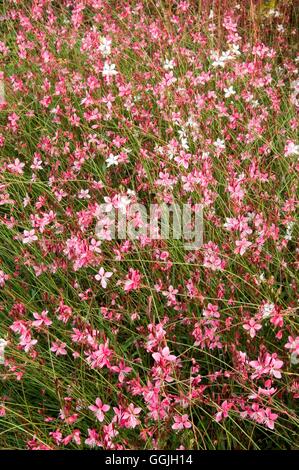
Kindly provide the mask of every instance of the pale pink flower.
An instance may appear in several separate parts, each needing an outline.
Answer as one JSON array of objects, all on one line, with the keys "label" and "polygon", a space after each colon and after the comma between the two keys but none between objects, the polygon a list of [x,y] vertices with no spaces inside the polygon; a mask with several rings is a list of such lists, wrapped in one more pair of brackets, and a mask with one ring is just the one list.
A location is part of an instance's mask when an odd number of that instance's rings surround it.
[{"label": "pale pink flower", "polygon": [[266,353],[265,357],[260,358],[256,361],[249,361],[249,365],[256,370],[252,375],[252,379],[268,374],[272,375],[276,378],[281,379],[281,374],[280,370],[283,365],[283,361],[277,359],[277,354],[275,353],[272,354]]},{"label": "pale pink flower", "polygon": [[292,155],[299,155],[299,145],[295,144],[293,141],[289,141],[285,147],[284,152],[285,157],[288,157]]},{"label": "pale pink flower", "polygon": [[172,425],[172,429],[177,430],[181,430],[191,428],[192,425],[187,414],[183,414],[185,415],[175,415],[174,418],[174,424]]},{"label": "pale pink flower", "polygon": [[61,355],[65,355],[67,354],[66,347],[66,343],[64,343],[60,341],[57,340],[56,342],[52,342],[51,351],[55,353],[57,357],[58,356]]},{"label": "pale pink flower", "polygon": [[299,336],[298,336],[295,338],[294,338],[291,336],[289,336],[288,339],[288,343],[285,344],[285,348],[290,349],[292,352],[297,354],[298,356],[299,354]]},{"label": "pale pink flower", "polygon": [[23,169],[25,165],[25,163],[21,162],[18,158],[14,160],[14,163],[10,164],[7,165],[8,169],[13,173],[18,174],[24,174]]},{"label": "pale pink flower", "polygon": [[78,194],[78,198],[81,199],[90,199],[91,197],[89,193],[89,190],[88,189],[86,190],[81,189],[79,193]]},{"label": "pale pink flower", "polygon": [[0,271],[0,287],[4,287],[5,283],[9,278],[9,275],[4,273],[1,269]]},{"label": "pale pink flower", "polygon": [[26,230],[24,230],[23,243],[25,244],[29,244],[37,240],[38,240],[38,238],[35,234],[35,230],[33,229],[28,231]]}]

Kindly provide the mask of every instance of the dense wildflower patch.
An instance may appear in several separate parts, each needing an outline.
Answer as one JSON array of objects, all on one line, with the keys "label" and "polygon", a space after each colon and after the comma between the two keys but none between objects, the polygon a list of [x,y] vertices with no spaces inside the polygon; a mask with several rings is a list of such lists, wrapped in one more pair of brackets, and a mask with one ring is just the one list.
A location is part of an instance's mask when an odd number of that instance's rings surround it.
[{"label": "dense wildflower patch", "polygon": [[[236,449],[295,448],[298,425],[296,406],[299,396],[298,276],[297,213],[299,76],[292,2],[276,2],[275,9],[262,8],[261,2],[235,2],[63,0],[4,1],[0,19],[0,336],[0,398],[1,448],[55,449],[69,448],[140,449]],[[181,239],[151,237],[139,211],[129,210],[132,204],[171,206],[175,204],[203,205],[203,244],[189,251]],[[112,234],[109,211],[126,211],[133,227],[141,232],[138,236],[123,238]],[[107,214],[100,210],[105,203]]]}]

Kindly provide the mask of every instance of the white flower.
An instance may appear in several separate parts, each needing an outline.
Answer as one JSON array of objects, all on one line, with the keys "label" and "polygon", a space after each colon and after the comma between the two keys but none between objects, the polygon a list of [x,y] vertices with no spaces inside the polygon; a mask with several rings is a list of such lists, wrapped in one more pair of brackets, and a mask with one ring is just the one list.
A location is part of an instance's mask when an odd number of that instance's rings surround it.
[{"label": "white flower", "polygon": [[[5,95],[4,80],[1,77],[0,79],[0,105],[4,105],[5,103]],[[2,77],[1,73],[3,72],[0,72],[0,78],[1,76]]]},{"label": "white flower", "polygon": [[101,286],[105,289],[107,286],[107,279],[109,279],[113,274],[113,272],[105,272],[104,268],[102,267],[101,267],[97,275],[96,273],[95,278],[96,280],[101,282]]},{"label": "white flower", "polygon": [[225,64],[224,59],[223,61],[222,57],[218,57],[212,62],[212,66],[215,67],[221,67],[223,68]]},{"label": "white flower", "polygon": [[119,156],[117,155],[110,154],[108,158],[106,160],[107,167],[109,167],[113,165],[118,165],[118,160]]},{"label": "white flower", "polygon": [[174,60],[172,59],[170,60],[166,59],[163,65],[163,68],[166,70],[171,70],[173,69],[175,64],[174,65]]},{"label": "white flower", "polygon": [[293,352],[291,355],[291,364],[293,365],[297,365],[299,362],[299,358],[296,352]]},{"label": "white flower", "polygon": [[267,16],[269,17],[273,16],[277,18],[278,17],[280,16],[280,12],[279,11],[272,8],[268,10]]},{"label": "white flower", "polygon": [[193,128],[197,128],[198,126],[196,122],[195,120],[194,122],[193,116],[190,116],[187,121],[186,124],[186,126],[188,126]]},{"label": "white flower", "polygon": [[232,59],[233,58],[231,54],[231,51],[227,50],[229,51],[225,51],[223,52],[221,58],[222,56],[222,60],[227,61]]},{"label": "white flower", "polygon": [[286,152],[284,153],[285,157],[287,157],[291,155],[299,155],[299,145],[296,145],[294,142],[290,141],[285,147],[284,151]]},{"label": "white flower", "polygon": [[286,234],[284,238],[289,241],[292,240],[292,235],[294,224],[294,222],[289,222],[286,227],[287,227]]},{"label": "white flower", "polygon": [[253,108],[257,108],[259,105],[259,101],[257,100],[253,100],[252,103]]},{"label": "white flower", "polygon": [[109,56],[111,52],[111,43],[112,43],[111,39],[105,38],[106,37],[101,37],[100,42],[101,43],[99,47],[99,49],[103,56]]},{"label": "white flower", "polygon": [[115,69],[115,64],[105,61],[104,66],[102,72],[103,76],[110,77],[111,77],[117,74],[118,73]]},{"label": "white flower", "polygon": [[30,202],[30,198],[28,194],[26,194],[25,198],[23,200],[23,207],[26,207]]},{"label": "white flower", "polygon": [[115,207],[120,210],[123,214],[126,214],[126,209],[131,203],[130,199],[126,196],[120,196],[117,202]]},{"label": "white flower", "polygon": [[237,44],[232,44],[230,48],[230,52],[235,55],[237,56],[241,55],[240,48],[241,47]]},{"label": "white flower", "polygon": [[234,58],[234,54],[237,55],[239,54],[239,50],[235,48],[234,50],[233,48],[229,50],[222,52],[221,57],[218,52],[214,51],[212,51],[212,55],[211,57],[213,61],[212,64],[213,67],[220,67],[224,68],[226,62]]},{"label": "white flower", "polygon": [[0,364],[3,364],[4,362],[4,354],[5,348],[8,343],[7,341],[1,338],[0,339]]},{"label": "white flower", "polygon": [[263,282],[265,281],[265,274],[263,273],[261,273],[259,277],[260,281]]},{"label": "white flower", "polygon": [[262,315],[263,319],[269,318],[271,314],[275,308],[275,305],[272,303],[265,303],[262,310]]},{"label": "white flower", "polygon": [[214,143],[214,145],[217,149],[221,150],[225,149],[225,141],[218,138]]},{"label": "white flower", "polygon": [[185,150],[188,150],[189,148],[189,147],[188,143],[187,138],[182,138],[181,141],[182,148]]},{"label": "white flower", "polygon": [[[297,92],[299,92],[299,79],[292,81],[290,87],[291,85],[291,88],[295,90]],[[298,56],[298,61],[296,58],[296,62],[299,62],[299,58]]]},{"label": "white flower", "polygon": [[227,98],[235,94],[236,93],[232,86],[228,87],[230,88],[226,88],[224,89],[225,95],[223,95]]}]

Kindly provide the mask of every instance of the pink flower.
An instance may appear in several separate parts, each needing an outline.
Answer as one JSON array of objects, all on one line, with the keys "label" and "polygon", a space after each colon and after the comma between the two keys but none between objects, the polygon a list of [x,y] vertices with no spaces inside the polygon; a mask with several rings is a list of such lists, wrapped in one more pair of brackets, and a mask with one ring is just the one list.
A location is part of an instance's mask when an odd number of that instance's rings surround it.
[{"label": "pink flower", "polygon": [[203,310],[203,316],[207,318],[220,318],[220,314],[218,311],[218,306],[210,303],[209,302],[207,308]]},{"label": "pink flower", "polygon": [[49,434],[54,440],[57,445],[59,445],[61,443],[63,435],[62,434],[60,430],[58,429],[55,431],[49,432]]},{"label": "pink flower", "polygon": [[162,362],[165,360],[170,362],[174,362],[177,359],[175,355],[171,355],[168,347],[164,347],[161,351],[162,352],[156,352],[152,354],[152,356],[157,363]]},{"label": "pink flower", "polygon": [[73,431],[72,436],[72,440],[75,444],[80,445],[81,443],[81,436],[80,438],[81,433],[80,430],[77,429]]},{"label": "pink flower", "polygon": [[100,398],[97,398],[95,402],[97,404],[95,405],[88,406],[89,410],[93,411],[97,419],[101,422],[103,422],[105,417],[104,414],[105,413],[110,410],[110,406],[106,404],[103,404]]},{"label": "pink flower", "polygon": [[243,328],[247,331],[249,331],[250,337],[253,338],[256,336],[256,332],[260,330],[262,327],[262,325],[258,323],[257,322],[254,318],[251,318],[247,323],[243,324]]},{"label": "pink flower", "polygon": [[96,280],[101,282],[101,286],[105,289],[107,286],[107,281],[113,274],[113,272],[105,272],[104,268],[102,266],[97,275],[96,273],[95,278]]},{"label": "pink flower", "polygon": [[78,194],[78,198],[81,199],[90,199],[91,197],[89,193],[89,190],[88,189],[86,190],[81,189]]},{"label": "pink flower", "polygon": [[125,378],[125,375],[131,372],[132,368],[126,366],[124,361],[122,360],[121,360],[118,366],[112,366],[111,369],[119,374],[118,377],[120,383],[123,383]]},{"label": "pink flower", "polygon": [[114,424],[115,423],[110,423],[107,425],[103,426],[104,441],[108,448],[110,443],[111,445],[112,441],[110,441],[120,433],[115,429]]},{"label": "pink flower", "polygon": [[44,310],[40,315],[36,312],[33,313],[33,315],[36,320],[32,322],[32,325],[36,327],[39,327],[43,325],[44,324],[45,326],[49,326],[53,323],[52,322],[47,316],[48,312],[47,310]]},{"label": "pink flower", "polygon": [[206,244],[202,247],[206,250],[204,252],[204,256],[203,265],[206,267],[211,269],[212,271],[221,270],[224,268],[225,264],[220,257],[219,254],[220,251],[218,246],[214,243],[211,241]]},{"label": "pink flower", "polygon": [[13,164],[8,164],[7,166],[9,170],[13,173],[18,174],[23,174],[23,167],[26,165],[22,162],[17,158],[18,159],[15,159]]},{"label": "pink flower", "polygon": [[67,354],[66,347],[66,343],[60,342],[62,341],[57,340],[56,342],[52,342],[52,344],[51,351],[55,353],[56,355],[57,356],[62,355],[66,355]]},{"label": "pink flower", "polygon": [[175,304],[176,304],[176,294],[178,293],[178,289],[175,289],[171,284],[168,289],[168,291],[163,291],[162,293],[168,300],[168,305]]},{"label": "pink flower", "polygon": [[98,444],[98,438],[99,438],[98,434],[95,429],[88,429],[88,437],[85,441],[85,444],[91,447],[96,447]]},{"label": "pink flower", "polygon": [[246,238],[242,238],[239,240],[235,241],[236,247],[234,251],[235,254],[239,254],[242,256],[252,244],[252,243],[245,239]]},{"label": "pink flower", "polygon": [[270,408],[266,408],[266,409],[264,412],[264,425],[265,423],[267,427],[272,430],[274,429],[275,421],[278,417],[278,415],[272,412]]},{"label": "pink flower", "polygon": [[295,339],[291,336],[289,336],[288,339],[288,343],[285,344],[285,348],[290,349],[291,353],[291,364],[293,364],[295,365],[299,363],[299,357],[298,359],[299,353],[299,337],[298,335]]},{"label": "pink flower", "polygon": [[285,348],[289,349],[293,352],[295,352],[298,356],[299,354],[299,337],[298,335],[295,339],[291,336],[289,336],[288,339],[288,343],[285,344]]},{"label": "pink flower", "polygon": [[216,413],[215,418],[216,422],[219,422],[224,418],[228,417],[228,413],[231,408],[232,408],[233,404],[228,402],[226,399],[221,405],[221,409],[220,411]]},{"label": "pink flower", "polygon": [[136,416],[140,415],[141,409],[140,407],[136,407],[131,403],[128,407],[123,414],[122,418],[126,421],[125,423],[125,427],[128,428],[135,428],[139,423],[140,425],[140,421]]},{"label": "pink flower", "polygon": [[5,283],[9,278],[10,277],[7,273],[6,275],[1,269],[0,272],[0,287],[4,287]]},{"label": "pink flower", "polygon": [[138,288],[140,284],[141,278],[141,276],[139,272],[138,271],[131,268],[129,269],[129,273],[127,276],[124,286],[124,290],[127,291],[127,292]]},{"label": "pink flower", "polygon": [[272,357],[271,363],[269,365],[269,369],[270,375],[272,375],[276,378],[280,379],[282,377],[281,373],[279,369],[281,369],[283,365],[283,361],[277,359]]},{"label": "pink flower", "polygon": [[172,425],[172,429],[177,430],[182,430],[186,428],[191,428],[192,425],[191,422],[190,422],[187,414],[183,414],[185,415],[175,415],[174,418],[174,424]]},{"label": "pink flower", "polygon": [[96,350],[91,353],[88,357],[88,361],[91,365],[92,368],[101,368],[106,367],[104,366],[110,367],[110,362],[109,358],[113,353],[113,351],[108,347],[109,341],[107,341],[103,344],[98,345]]},{"label": "pink flower", "polygon": [[274,376],[276,378],[281,378],[281,373],[279,369],[283,366],[283,361],[279,360],[276,353],[272,354],[266,353],[265,357],[260,358],[256,361],[249,361],[249,365],[256,370],[252,375],[252,379],[261,377],[263,375],[269,374]]},{"label": "pink flower", "polygon": [[37,344],[37,340],[36,339],[32,339],[30,332],[31,331],[26,331],[22,336],[21,338],[20,345],[24,347],[24,351],[27,352],[29,352],[32,347],[36,344]]}]

